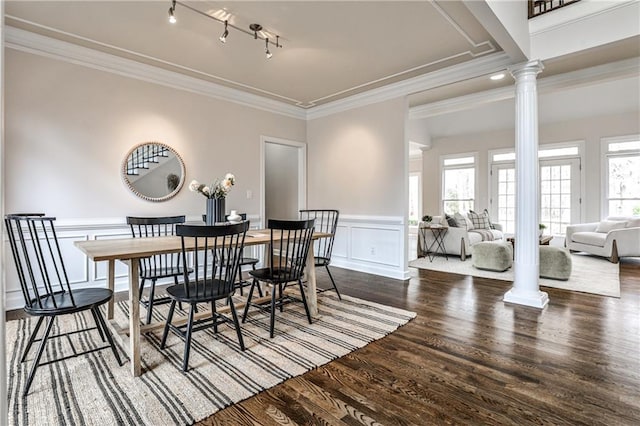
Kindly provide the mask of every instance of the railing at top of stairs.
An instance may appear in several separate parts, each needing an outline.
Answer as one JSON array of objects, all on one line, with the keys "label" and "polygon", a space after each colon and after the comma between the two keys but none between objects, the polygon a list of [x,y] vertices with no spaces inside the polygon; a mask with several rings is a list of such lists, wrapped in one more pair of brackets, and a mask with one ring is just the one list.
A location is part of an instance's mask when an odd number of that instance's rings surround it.
[{"label": "railing at top of stairs", "polygon": [[528,0],[528,19],[541,15],[577,2],[581,0]]},{"label": "railing at top of stairs", "polygon": [[168,157],[169,152],[167,147],[161,145],[149,144],[145,144],[134,151],[127,163],[127,175],[138,175],[141,168],[142,169],[148,169],[150,164],[154,163],[158,163],[161,157]]}]

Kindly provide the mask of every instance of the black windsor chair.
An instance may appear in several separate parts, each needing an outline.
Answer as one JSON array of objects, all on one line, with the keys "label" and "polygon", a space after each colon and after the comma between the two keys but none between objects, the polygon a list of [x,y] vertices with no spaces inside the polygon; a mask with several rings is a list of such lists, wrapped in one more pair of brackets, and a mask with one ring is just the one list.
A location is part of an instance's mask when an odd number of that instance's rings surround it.
[{"label": "black windsor chair", "polygon": [[[172,300],[163,333],[160,348],[164,349],[169,330],[175,333],[185,341],[182,371],[187,371],[192,336],[192,332],[212,327],[217,334],[219,324],[229,322],[234,324],[241,350],[245,349],[237,314],[232,297],[234,290],[234,283],[243,249],[246,232],[249,227],[249,221],[238,224],[208,226],[194,225],[177,225],[176,234],[182,238],[182,260],[186,264],[188,250],[185,246],[185,240],[189,240],[189,244],[193,243],[194,278],[190,278],[188,273],[184,271],[184,283],[167,288],[167,292]],[[188,323],[177,327],[171,323],[177,301],[190,304]],[[194,315],[197,303],[211,303],[212,316],[194,321]],[[232,315],[231,319],[216,311],[216,300],[226,300]],[[214,261],[212,253],[216,253]]]},{"label": "black windsor chair", "polygon": [[[314,241],[314,258],[316,267],[325,267],[337,296],[341,301],[341,296],[329,268],[331,260],[333,245],[339,217],[339,210],[316,210],[306,209],[300,211],[300,219],[315,219],[315,232],[331,233],[331,237],[324,238],[320,238]],[[332,289],[319,289],[318,292],[328,291]]]},{"label": "black windsor chair", "polygon": [[[93,288],[71,289],[54,225],[55,218],[39,214],[10,214],[5,216],[5,223],[18,277],[25,303],[24,309],[27,314],[38,318],[36,325],[29,339],[20,362],[25,361],[34,342],[39,341],[39,346],[23,391],[23,397],[27,395],[38,367],[88,353],[110,348],[120,366],[122,363],[111,334],[101,313],[99,307],[109,301],[114,294],[111,290],[103,288]],[[97,347],[78,353],[72,343],[73,354],[39,363],[49,339],[70,335],[96,329],[102,341],[109,345]],[[58,316],[72,314],[90,310],[96,326],[60,334],[51,335],[54,321]],[[36,337],[46,317],[47,321],[45,330],[41,338]]]},{"label": "black windsor chair", "polygon": [[[270,219],[267,224],[270,231],[269,260],[269,267],[248,271],[253,278],[251,287],[245,307],[242,321],[245,322],[250,305],[270,312],[270,337],[274,338],[275,311],[277,307],[282,311],[284,305],[293,302],[303,302],[307,318],[311,325],[312,321],[302,283],[302,279],[308,253],[313,234],[314,220],[274,220]],[[271,303],[255,304],[251,302],[255,287],[259,286],[259,282],[264,282],[271,285]],[[300,294],[300,298],[284,293],[287,285],[297,281]]]},{"label": "black windsor chair", "polygon": [[[251,266],[254,271],[256,268],[256,264],[259,263],[259,259],[250,257],[245,257],[243,253],[243,255],[240,259],[240,266],[238,269],[238,280],[235,284],[235,288],[240,290],[240,294],[243,295],[243,288],[252,284],[243,278],[242,267],[245,266]],[[239,213],[243,221],[247,220],[247,213]],[[206,222],[206,214],[203,214],[202,217],[203,222]],[[262,298],[262,291],[259,287],[259,293]],[[229,214],[225,217],[228,218]]]},{"label": "black windsor chair", "polygon": [[[181,263],[181,256],[177,253],[152,255],[147,258],[139,259],[140,280],[139,295],[141,304],[146,307],[147,311],[146,321],[148,325],[151,321],[154,305],[168,303],[172,300],[168,297],[155,298],[155,287],[158,279],[169,278],[173,277],[174,284],[178,284],[178,277],[182,275],[185,269]],[[127,216],[127,222],[130,226],[133,238],[170,236],[175,235],[176,226],[185,222],[185,216],[157,217],[137,217]],[[146,280],[151,280],[149,295],[147,300],[142,299],[144,287]],[[185,271],[192,272],[188,267]]]}]

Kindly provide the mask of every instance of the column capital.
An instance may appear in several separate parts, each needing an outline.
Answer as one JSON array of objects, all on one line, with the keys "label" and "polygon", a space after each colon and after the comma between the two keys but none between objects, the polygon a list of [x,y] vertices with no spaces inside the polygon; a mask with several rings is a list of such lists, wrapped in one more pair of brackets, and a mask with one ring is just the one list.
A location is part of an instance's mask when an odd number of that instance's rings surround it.
[{"label": "column capital", "polygon": [[541,60],[533,60],[528,62],[520,63],[507,68],[514,79],[518,80],[518,77],[525,75],[536,75],[541,72],[545,68]]}]

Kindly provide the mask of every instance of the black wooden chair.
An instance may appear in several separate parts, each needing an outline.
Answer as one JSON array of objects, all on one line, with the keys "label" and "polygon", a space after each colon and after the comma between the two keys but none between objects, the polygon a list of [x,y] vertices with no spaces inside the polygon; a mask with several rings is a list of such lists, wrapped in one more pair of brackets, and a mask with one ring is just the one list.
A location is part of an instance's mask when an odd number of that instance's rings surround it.
[{"label": "black wooden chair", "polygon": [[[139,295],[141,304],[146,307],[147,311],[146,321],[148,325],[151,321],[153,308],[154,305],[168,303],[172,300],[168,297],[155,298],[155,287],[158,279],[169,278],[173,277],[175,284],[178,284],[178,277],[182,275],[185,269],[181,263],[181,256],[176,253],[169,254],[160,254],[139,260],[140,280]],[[177,225],[185,222],[185,216],[157,217],[135,217],[127,216],[127,222],[130,226],[133,238],[148,237],[158,237],[176,235],[175,230]],[[144,287],[146,280],[151,280],[149,295],[147,300],[142,299]],[[191,269],[186,268],[189,273]]]},{"label": "black wooden chair", "polygon": [[[258,262],[259,264],[259,259],[250,257],[245,257],[243,252],[243,255],[240,259],[240,267],[238,270],[238,279],[235,284],[235,288],[240,290],[240,294],[243,295],[243,288],[252,284],[243,278],[242,267],[245,266],[251,266],[253,270],[257,269],[255,267]],[[247,213],[239,213],[243,221],[247,221]],[[203,214],[202,217],[203,222],[206,222],[206,214]],[[259,287],[259,293],[262,297],[262,291]],[[229,215],[225,216],[228,218]]]},{"label": "black wooden chair", "polygon": [[[54,225],[55,218],[47,217],[42,214],[11,214],[4,217],[9,241],[25,303],[24,309],[27,314],[38,318],[36,325],[29,339],[20,362],[25,361],[34,342],[39,341],[39,346],[23,391],[23,396],[27,395],[38,367],[103,349],[111,348],[118,364],[122,364],[111,334],[101,313],[99,307],[109,301],[114,294],[111,290],[104,288],[91,288],[71,289]],[[78,353],[72,344],[73,354],[40,363],[48,339],[96,329],[102,341],[109,344]],[[88,310],[92,313],[96,326],[61,334],[51,335],[54,320],[59,316],[82,312]],[[42,337],[36,338],[45,318],[47,323]]]},{"label": "black wooden chair", "polygon": [[[281,220],[268,220],[268,226],[271,236],[269,248],[269,267],[259,269],[249,272],[253,279],[244,311],[242,320],[244,323],[251,305],[270,312],[270,337],[273,338],[274,334],[275,313],[276,307],[282,311],[284,305],[293,302],[302,302],[310,325],[312,321],[302,283],[302,278],[313,233],[314,219],[293,221]],[[252,303],[252,298],[255,287],[259,285],[260,281],[271,285],[271,301],[267,304],[258,304]],[[288,284],[297,282],[300,293],[300,298],[284,292]]]},{"label": "black wooden chair", "polygon": [[[336,210],[316,210],[306,209],[300,211],[300,219],[315,219],[315,232],[331,233],[331,237],[324,238],[320,238],[314,241],[314,250],[315,266],[319,267],[323,266],[326,269],[334,289],[341,301],[341,296],[329,268],[331,260],[333,245],[339,217],[339,212]],[[332,289],[319,289],[318,293]]]},{"label": "black wooden chair", "polygon": [[[160,346],[164,350],[169,330],[173,331],[185,341],[184,353],[182,370],[187,372],[192,332],[212,327],[217,334],[219,323],[230,322],[234,324],[241,350],[245,350],[244,343],[234,303],[232,299],[235,278],[244,246],[245,233],[249,227],[248,221],[236,224],[208,226],[192,225],[177,225],[176,233],[182,238],[182,263],[187,264],[188,247],[184,242],[193,243],[194,275],[193,280],[185,270],[183,284],[168,287],[167,292],[172,299]],[[177,301],[190,304],[188,323],[178,327],[171,323]],[[197,303],[210,303],[212,312],[211,317],[193,321]],[[226,300],[232,315],[231,319],[216,311],[216,300]],[[216,253],[214,260],[212,253]]]}]

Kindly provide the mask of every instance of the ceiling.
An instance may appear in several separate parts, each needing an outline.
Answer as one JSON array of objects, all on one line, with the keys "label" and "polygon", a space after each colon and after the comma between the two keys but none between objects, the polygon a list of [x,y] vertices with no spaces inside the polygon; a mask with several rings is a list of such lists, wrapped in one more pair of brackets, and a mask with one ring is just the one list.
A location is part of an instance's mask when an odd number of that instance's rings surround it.
[{"label": "ceiling", "polygon": [[9,1],[5,3],[6,23],[11,26],[160,67],[304,108],[309,108],[392,83],[501,51],[500,47],[461,2],[395,1],[386,2],[266,1],[244,2],[186,1],[187,5],[214,16],[227,17],[232,24],[246,29],[252,23],[260,23],[270,35],[278,34],[283,47],[270,49],[275,55],[269,60],[265,59],[265,42],[232,29],[225,45],[218,40],[224,28],[223,24],[189,10],[178,2],[175,13],[177,24],[168,23],[169,0],[161,1]]}]

